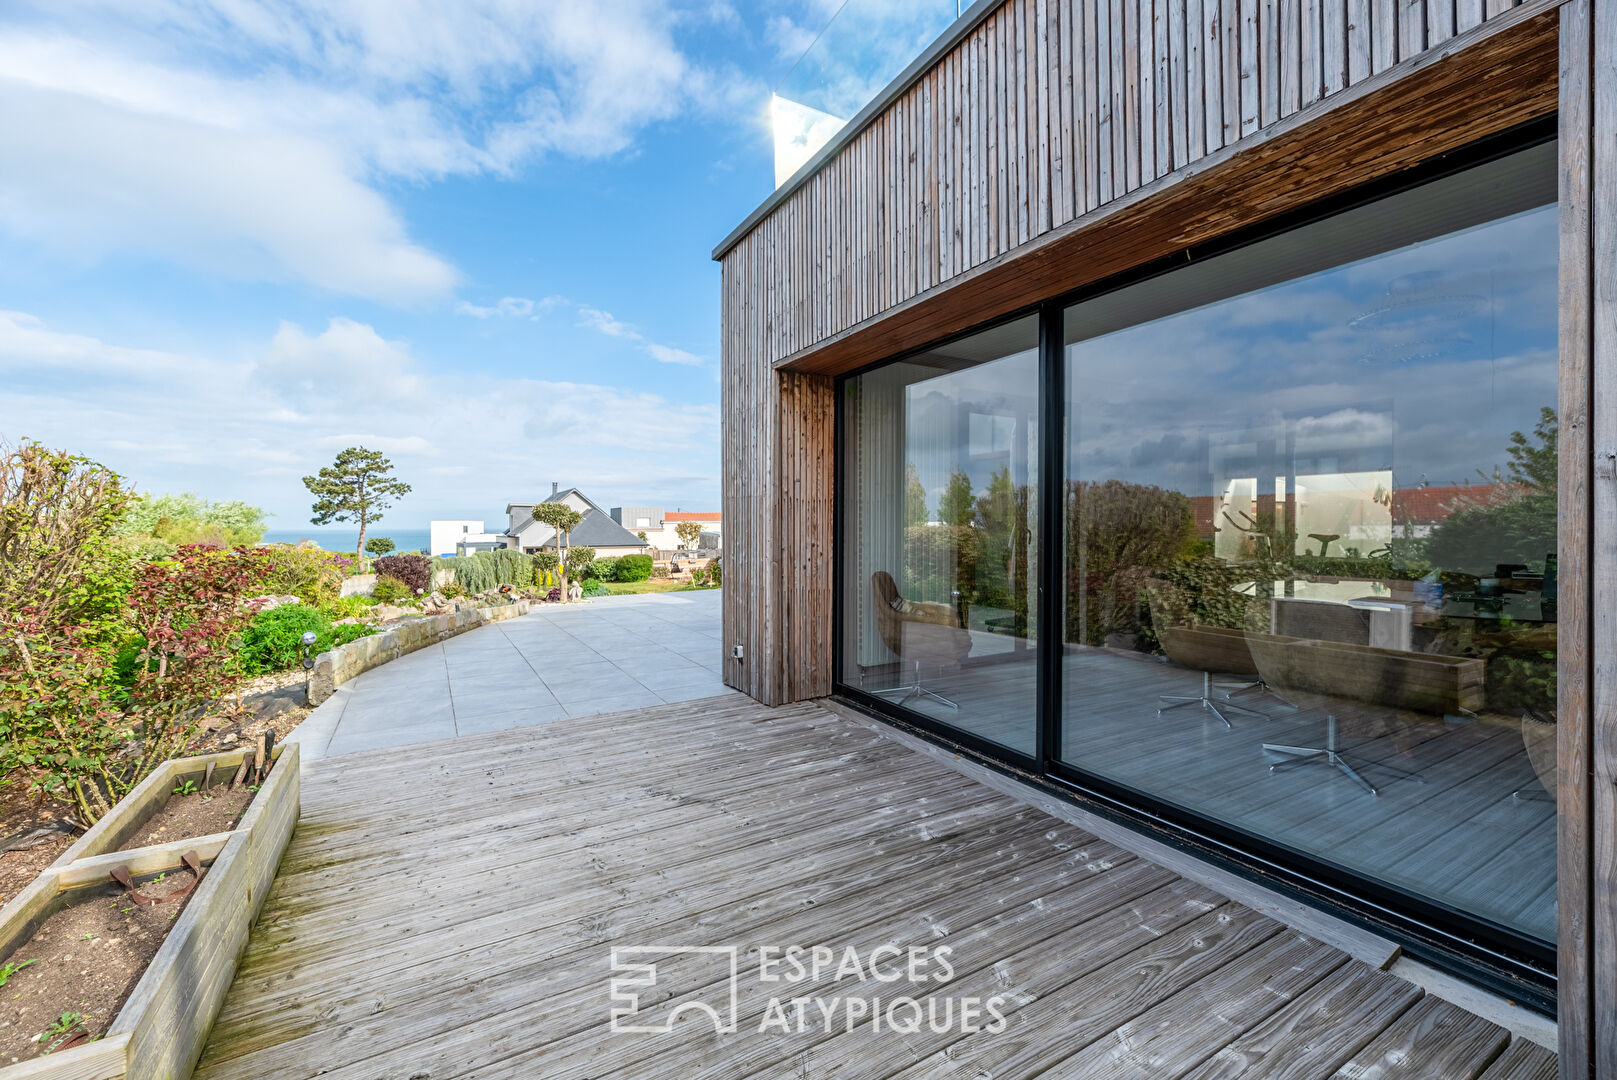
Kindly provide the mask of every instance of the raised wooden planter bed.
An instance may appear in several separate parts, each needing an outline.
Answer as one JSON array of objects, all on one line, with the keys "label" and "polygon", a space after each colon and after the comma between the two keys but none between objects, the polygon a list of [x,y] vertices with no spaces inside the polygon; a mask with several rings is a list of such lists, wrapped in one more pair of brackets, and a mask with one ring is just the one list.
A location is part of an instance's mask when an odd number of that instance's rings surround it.
[{"label": "raised wooden planter bed", "polygon": [[1418,712],[1441,713],[1482,710],[1484,703],[1484,664],[1483,660],[1273,635],[1251,634],[1246,642],[1264,680],[1278,689],[1309,692]]},{"label": "raised wooden planter bed", "polygon": [[[155,770],[88,831],[58,857],[52,865],[59,868],[81,859],[123,849],[174,796],[174,789],[189,781],[200,788],[212,764],[214,787],[225,787],[248,755],[257,751],[250,746],[218,753],[169,761]],[[270,754],[273,764],[262,787],[239,823],[228,831],[252,828],[269,804],[285,800],[290,785],[290,804],[295,808],[298,804],[298,773],[295,747],[289,743],[276,746]]]},{"label": "raised wooden planter bed", "polygon": [[106,891],[114,868],[126,868],[137,883],[162,873],[186,873],[183,856],[194,851],[205,868],[199,884],[102,1038],[0,1069],[0,1080],[183,1080],[190,1075],[233,977],[251,926],[267,893],[299,815],[299,777],[297,744],[286,744],[278,750],[268,777],[235,829],[210,836],[179,838],[159,845],[131,850],[118,850],[160,808],[173,788],[188,778],[201,777],[210,761],[224,783],[242,760],[243,750],[170,762],[141,785],[0,912],[0,960],[22,955],[28,941],[57,910]]}]

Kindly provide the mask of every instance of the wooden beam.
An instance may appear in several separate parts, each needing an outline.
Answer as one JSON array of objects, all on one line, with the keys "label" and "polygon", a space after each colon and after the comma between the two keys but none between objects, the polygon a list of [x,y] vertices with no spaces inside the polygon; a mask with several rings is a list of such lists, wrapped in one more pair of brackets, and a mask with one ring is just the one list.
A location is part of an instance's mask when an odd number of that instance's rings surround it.
[{"label": "wooden beam", "polygon": [[1591,778],[1591,625],[1589,614],[1591,567],[1591,511],[1592,310],[1591,155],[1593,34],[1591,0],[1574,0],[1561,10],[1559,88],[1559,339],[1560,363],[1559,438],[1559,572],[1560,588],[1557,726],[1558,748],[1558,974],[1559,1074],[1562,1080],[1585,1080],[1594,1074],[1592,1007],[1594,950],[1590,875],[1592,807]]},{"label": "wooden beam", "polygon": [[[1617,60],[1613,50],[1617,25],[1617,4],[1609,0],[1585,0],[1577,14],[1568,14],[1567,50],[1581,70],[1587,63],[1587,91],[1579,86],[1576,121],[1587,135],[1581,174],[1567,177],[1575,191],[1562,210],[1579,235],[1577,252],[1586,262],[1574,273],[1589,286],[1576,298],[1590,313],[1587,344],[1578,350],[1587,359],[1593,418],[1590,436],[1578,449],[1593,448],[1593,492],[1589,606],[1593,614],[1588,666],[1588,737],[1579,740],[1588,750],[1587,758],[1575,758],[1577,768],[1575,781],[1592,790],[1592,806],[1578,799],[1563,814],[1591,814],[1582,839],[1591,852],[1591,894],[1585,902],[1582,881],[1575,879],[1562,893],[1591,905],[1592,962],[1577,972],[1588,980],[1578,999],[1592,1006],[1593,1076],[1611,1076],[1617,1069],[1617,987],[1612,982],[1617,963],[1617,758],[1617,614],[1609,599],[1617,585],[1617,281],[1613,281],[1617,247]],[[1569,821],[1568,830],[1576,831],[1581,824]],[[1578,460],[1587,469],[1587,455]]]}]

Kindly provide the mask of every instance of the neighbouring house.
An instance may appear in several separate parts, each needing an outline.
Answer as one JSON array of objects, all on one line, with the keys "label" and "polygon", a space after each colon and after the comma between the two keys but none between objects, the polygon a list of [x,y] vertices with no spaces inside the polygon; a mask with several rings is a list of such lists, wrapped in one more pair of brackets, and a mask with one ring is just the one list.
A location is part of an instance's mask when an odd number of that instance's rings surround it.
[{"label": "neighbouring house", "polygon": [[695,522],[701,525],[701,532],[696,548],[703,550],[718,551],[722,545],[722,515],[718,512],[697,512],[669,511],[656,507],[613,507],[610,512],[613,519],[629,531],[637,535],[643,533],[653,549],[665,552],[680,550],[689,546],[678,535],[677,526],[684,522]]},{"label": "neighbouring house", "polygon": [[430,544],[429,553],[435,556],[452,556],[499,549],[509,546],[506,534],[487,532],[483,520],[463,520],[434,520],[430,522]]},{"label": "neighbouring house", "polygon": [[[544,502],[563,502],[582,515],[581,523],[572,530],[568,541],[571,546],[594,548],[599,558],[646,553],[650,545],[622,526],[615,519],[576,488],[561,490],[553,483],[551,495]],[[509,521],[506,533],[507,546],[529,553],[558,547],[558,538],[551,527],[535,520],[532,515],[536,503],[510,503],[506,509]]]},{"label": "neighbouring house", "polygon": [[[823,73],[847,69],[833,56],[797,66],[805,152],[782,158],[790,175],[721,242],[724,680],[767,705],[827,696],[1343,921],[1423,964],[1559,1020],[1561,1077],[1617,1077],[1617,756],[1617,683],[1609,665],[1617,605],[1595,601],[1617,550],[1617,487],[1610,470],[1617,364],[1617,65],[1617,0],[1206,3],[1201,0],[983,0],[947,14],[855,100]],[[1420,488],[1421,476],[1499,481]]]}]

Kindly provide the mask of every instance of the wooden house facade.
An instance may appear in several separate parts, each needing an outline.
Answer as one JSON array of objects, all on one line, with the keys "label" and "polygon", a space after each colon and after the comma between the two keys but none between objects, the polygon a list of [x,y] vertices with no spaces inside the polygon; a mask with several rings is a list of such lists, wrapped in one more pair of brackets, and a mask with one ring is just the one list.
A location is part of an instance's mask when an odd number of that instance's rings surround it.
[{"label": "wooden house facade", "polygon": [[[836,695],[993,765],[1406,941],[1412,952],[1557,1016],[1562,1077],[1617,1076],[1617,613],[1617,154],[1617,0],[981,0],[721,243],[725,682],[768,705]],[[1179,497],[1216,504],[1219,536],[1173,534],[1170,555],[1124,555],[1107,538],[1159,528],[1105,523],[1115,495],[1130,518],[1175,525]],[[1547,513],[1555,536],[1466,558],[1455,525]],[[1420,488],[1473,483],[1490,491],[1412,531],[1397,511]],[[1301,785],[1284,799],[1261,794],[1269,782]],[[1527,884],[1507,910],[1488,895]],[[1226,575],[1215,596],[1190,572]],[[1347,768],[1351,749],[1386,772]],[[1470,434],[1499,452],[1458,452]],[[1127,712],[1128,731],[1095,734]]]}]

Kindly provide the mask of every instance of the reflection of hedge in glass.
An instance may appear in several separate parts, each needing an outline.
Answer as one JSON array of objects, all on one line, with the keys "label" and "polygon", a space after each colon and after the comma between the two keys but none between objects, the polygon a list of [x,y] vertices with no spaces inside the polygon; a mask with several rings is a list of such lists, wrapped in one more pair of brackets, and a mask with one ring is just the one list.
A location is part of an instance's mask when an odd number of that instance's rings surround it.
[{"label": "reflection of hedge in glass", "polygon": [[1010,612],[1015,633],[1028,634],[1028,596],[1031,573],[1029,486],[1014,484],[1009,469],[1001,469],[991,478],[985,493],[975,496],[965,473],[954,472],[940,504],[940,524],[909,524],[904,531],[905,594],[909,599],[956,604],[967,614],[974,604]]},{"label": "reflection of hedge in glass", "polygon": [[1432,564],[1444,570],[1479,576],[1491,575],[1499,563],[1519,563],[1542,573],[1547,556],[1556,552],[1557,522],[1558,425],[1555,410],[1545,407],[1531,437],[1513,431],[1507,452],[1511,461],[1503,474],[1477,490],[1486,494],[1456,509],[1433,530],[1425,552]]},{"label": "reflection of hedge in glass", "polygon": [[[1191,561],[1197,546],[1196,525],[1189,500],[1183,494],[1154,486],[1112,481],[1068,483],[1066,513],[1067,565],[1066,640],[1102,646],[1110,635],[1139,633],[1146,625],[1143,589],[1150,578],[1159,577],[1182,562],[1197,567],[1189,573],[1196,578],[1207,577],[1208,570],[1200,564],[1223,565],[1212,559]],[[1188,579],[1182,583],[1200,593],[1206,586]]]}]

